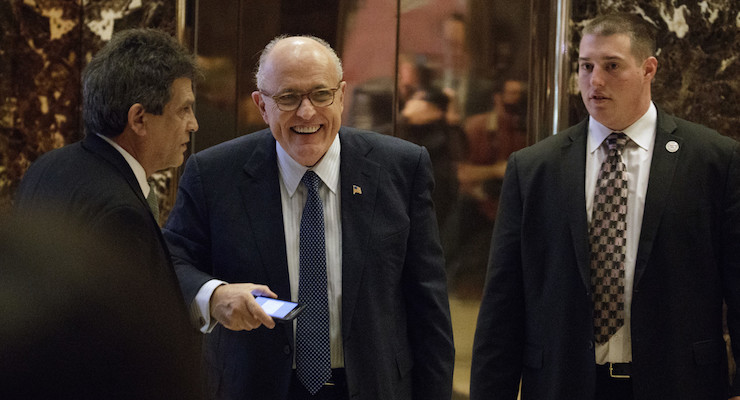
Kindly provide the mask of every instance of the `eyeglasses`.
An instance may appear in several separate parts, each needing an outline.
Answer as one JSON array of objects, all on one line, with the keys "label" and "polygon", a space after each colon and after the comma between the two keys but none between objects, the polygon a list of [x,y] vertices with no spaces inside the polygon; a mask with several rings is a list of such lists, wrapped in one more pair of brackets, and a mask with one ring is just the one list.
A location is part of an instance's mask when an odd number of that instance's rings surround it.
[{"label": "eyeglasses", "polygon": [[304,93],[288,92],[276,95],[271,95],[261,90],[260,93],[271,98],[276,104],[281,111],[293,111],[299,108],[304,98],[306,96],[314,107],[327,107],[333,104],[336,92],[341,86],[341,81],[336,88],[323,88]]}]

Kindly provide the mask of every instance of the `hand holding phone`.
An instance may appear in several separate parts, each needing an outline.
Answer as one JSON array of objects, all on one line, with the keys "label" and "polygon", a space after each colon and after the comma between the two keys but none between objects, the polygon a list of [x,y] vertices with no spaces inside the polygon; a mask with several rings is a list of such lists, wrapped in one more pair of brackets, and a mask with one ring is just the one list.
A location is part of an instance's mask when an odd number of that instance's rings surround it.
[{"label": "hand holding phone", "polygon": [[303,304],[283,300],[260,296],[254,298],[267,314],[277,321],[291,321],[297,317],[302,312],[305,307]]}]

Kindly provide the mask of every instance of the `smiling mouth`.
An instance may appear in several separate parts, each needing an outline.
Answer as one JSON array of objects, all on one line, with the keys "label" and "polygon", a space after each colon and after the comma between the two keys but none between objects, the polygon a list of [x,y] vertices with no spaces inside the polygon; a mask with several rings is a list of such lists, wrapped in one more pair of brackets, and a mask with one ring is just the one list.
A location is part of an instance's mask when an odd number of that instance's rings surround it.
[{"label": "smiling mouth", "polygon": [[316,132],[320,129],[322,125],[310,125],[308,126],[296,126],[291,128],[292,131],[299,134],[312,134]]}]

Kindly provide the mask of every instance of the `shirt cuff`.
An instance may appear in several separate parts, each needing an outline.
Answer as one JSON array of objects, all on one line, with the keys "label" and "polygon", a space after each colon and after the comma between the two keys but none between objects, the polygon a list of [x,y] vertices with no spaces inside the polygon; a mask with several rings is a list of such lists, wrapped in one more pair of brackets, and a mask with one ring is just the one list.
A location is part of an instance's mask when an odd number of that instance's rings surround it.
[{"label": "shirt cuff", "polygon": [[211,320],[210,311],[210,300],[213,293],[217,287],[226,284],[226,282],[217,279],[213,279],[202,285],[191,304],[191,316],[199,330],[203,333],[210,333],[214,328],[218,322],[215,318]]}]

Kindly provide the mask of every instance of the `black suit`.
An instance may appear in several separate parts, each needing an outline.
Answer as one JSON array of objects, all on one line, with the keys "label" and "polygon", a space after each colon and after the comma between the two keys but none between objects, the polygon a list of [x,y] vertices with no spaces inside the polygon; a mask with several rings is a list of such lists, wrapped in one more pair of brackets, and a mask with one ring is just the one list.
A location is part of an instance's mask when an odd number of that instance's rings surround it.
[{"label": "black suit", "polygon": [[[181,371],[182,386],[193,389],[186,392],[193,398],[198,398],[197,367],[197,337],[190,323],[165,242],[158,225],[148,206],[136,177],[128,164],[119,152],[97,135],[88,135],[84,140],[47,153],[34,162],[25,175],[16,194],[15,203],[16,215],[32,217],[53,213],[73,222],[74,226],[84,231],[80,236],[94,238],[95,242],[86,243],[92,248],[100,247],[109,251],[108,256],[116,260],[112,265],[125,265],[130,269],[124,276],[138,276],[144,286],[158,290],[144,298],[129,298],[125,300],[132,303],[131,309],[142,310],[151,309],[151,315],[140,317],[147,321],[154,320],[151,316],[157,316],[156,322],[137,332],[122,333],[122,335],[151,335],[154,342],[166,336],[172,345],[171,364],[163,363],[163,367]],[[101,276],[109,275],[110,265],[100,265]],[[55,223],[59,219],[49,218],[49,223]],[[127,332],[128,327],[122,326],[120,332]],[[96,332],[89,332],[94,340]],[[99,277],[92,277],[89,282],[93,282]],[[135,369],[142,365],[130,365]],[[34,217],[28,221],[38,221]],[[51,226],[55,231],[59,226]],[[166,386],[172,382],[161,383]]]},{"label": "black suit", "polygon": [[[454,354],[442,254],[431,198],[433,180],[428,153],[421,147],[387,136],[342,127],[340,131],[341,151],[340,180],[342,231],[342,279],[341,320],[346,372],[350,399],[449,399],[451,395],[452,371]],[[202,284],[213,277],[234,283],[247,282],[266,284],[281,298],[290,298],[290,291],[275,140],[268,129],[211,148],[190,157],[181,181],[177,202],[164,231],[174,258],[186,300],[191,302]],[[233,332],[219,325],[206,338],[204,357],[209,375],[211,397],[221,399],[285,399],[291,377],[294,342],[292,324],[279,324],[272,330],[263,327],[249,332]],[[353,193],[353,184],[361,188],[361,193]]]},{"label": "black suit", "polygon": [[[722,300],[728,303],[728,325],[738,344],[740,324],[740,157],[737,142],[704,127],[670,116],[658,110],[657,129],[635,269],[631,315],[634,396],[639,400],[670,399],[727,399],[727,363],[722,323]],[[587,218],[584,191],[588,120],[512,155],[507,168],[492,245],[488,276],[475,338],[471,388],[472,399],[515,399],[521,375],[523,399],[592,399],[594,395],[595,368]],[[679,144],[679,150],[671,153],[665,147],[670,140]]]},{"label": "black suit", "polygon": [[16,194],[14,205],[20,214],[39,210],[63,213],[69,217],[77,220],[92,232],[109,234],[122,247],[131,251],[126,256],[130,258],[132,264],[147,265],[151,273],[167,285],[168,291],[176,282],[166,244],[133,172],[121,154],[97,135],[87,135],[84,140],[44,154],[26,172]]}]

